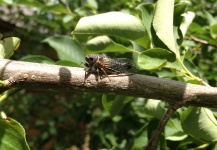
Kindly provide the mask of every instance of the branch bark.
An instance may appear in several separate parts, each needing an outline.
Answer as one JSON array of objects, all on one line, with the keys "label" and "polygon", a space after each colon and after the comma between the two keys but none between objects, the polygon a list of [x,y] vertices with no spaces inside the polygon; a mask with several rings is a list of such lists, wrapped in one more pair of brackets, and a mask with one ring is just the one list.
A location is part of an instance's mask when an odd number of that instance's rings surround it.
[{"label": "branch bark", "polygon": [[217,108],[217,88],[205,86],[182,83],[177,81],[136,74],[128,76],[118,76],[110,77],[111,81],[107,78],[102,79],[97,82],[94,75],[90,75],[85,83],[84,78],[85,72],[83,68],[71,67],[43,64],[9,60],[3,59],[0,62],[0,80],[6,80],[7,84],[1,89],[5,88],[46,89],[61,90],[75,92],[92,92],[110,94],[122,95],[149,98],[162,100],[166,101],[170,103],[182,103],[183,105],[187,105],[207,107],[213,107]]},{"label": "branch bark", "polygon": [[215,48],[217,48],[217,45],[209,43],[208,41],[197,38],[193,37],[185,37],[186,40],[190,40],[194,41],[198,43],[201,43],[206,45],[211,46]]}]

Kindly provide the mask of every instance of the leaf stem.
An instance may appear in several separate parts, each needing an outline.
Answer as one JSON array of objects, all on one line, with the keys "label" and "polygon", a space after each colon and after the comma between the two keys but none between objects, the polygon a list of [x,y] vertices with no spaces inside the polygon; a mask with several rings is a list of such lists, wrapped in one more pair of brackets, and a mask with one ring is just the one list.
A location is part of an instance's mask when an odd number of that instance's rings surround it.
[{"label": "leaf stem", "polygon": [[194,79],[200,82],[201,84],[205,86],[209,86],[209,84],[208,84],[200,78],[194,75],[187,69],[183,63],[180,58],[177,58],[178,61],[183,68],[186,73],[181,72],[185,75],[185,76],[191,79]]},{"label": "leaf stem", "polygon": [[131,52],[137,54],[138,56],[141,52],[134,50],[130,50]]}]

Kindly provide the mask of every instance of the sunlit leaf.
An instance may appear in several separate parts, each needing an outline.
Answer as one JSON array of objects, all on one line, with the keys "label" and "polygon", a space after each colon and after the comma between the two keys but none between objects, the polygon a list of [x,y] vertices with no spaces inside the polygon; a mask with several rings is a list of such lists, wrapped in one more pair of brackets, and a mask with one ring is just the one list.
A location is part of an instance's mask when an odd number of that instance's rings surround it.
[{"label": "sunlit leaf", "polygon": [[195,14],[194,13],[189,11],[189,12],[186,13],[182,15],[184,18],[184,19],[180,27],[183,37],[184,37],[186,33],[188,28],[192,22],[195,16]]},{"label": "sunlit leaf", "polygon": [[217,35],[217,24],[215,24],[211,26],[210,29],[211,34],[212,38],[216,39]]},{"label": "sunlit leaf", "polygon": [[176,141],[181,141],[188,137],[188,135],[184,133],[181,127],[181,124],[179,119],[177,118],[170,118],[170,119],[165,127],[165,136],[167,140]]},{"label": "sunlit leaf", "polygon": [[8,37],[10,38],[6,38],[0,41],[0,59],[7,58],[9,58],[19,46],[20,42],[20,39],[16,37]]},{"label": "sunlit leaf", "polygon": [[97,9],[98,7],[98,2],[97,4],[96,0],[87,0],[87,5],[91,6],[92,8]]},{"label": "sunlit leaf", "polygon": [[72,40],[72,38],[67,36],[57,36],[55,37],[50,37],[46,38],[43,42],[48,43],[57,53],[60,60],[66,60],[71,61],[75,63],[80,64],[84,59],[85,58],[84,53],[81,47],[76,41]]},{"label": "sunlit leaf", "polygon": [[156,118],[161,119],[165,112],[165,110],[161,104],[162,104],[161,101],[157,100],[149,99],[146,103],[144,107],[144,111],[145,115],[149,115],[148,116]]},{"label": "sunlit leaf", "polygon": [[[173,31],[173,22],[174,4],[174,0],[158,0],[156,4],[155,15],[154,13],[153,24],[153,28],[154,30],[156,35],[159,39],[158,41],[156,38],[156,43],[154,38],[153,41],[156,47],[162,47],[164,46],[160,43],[157,43],[157,41],[162,42],[167,48],[175,53],[178,58],[179,56],[179,52],[176,48],[174,36]],[[154,35],[153,37],[155,37]]]},{"label": "sunlit leaf", "polygon": [[182,127],[185,133],[186,133],[199,140],[205,141],[208,142],[216,142],[217,140],[217,122],[211,111],[207,108],[189,107],[182,113],[181,117],[181,121]]},{"label": "sunlit leaf", "polygon": [[171,61],[171,62],[175,61],[175,57],[174,53],[173,53],[170,51],[160,48],[152,48],[154,49],[150,49],[143,52],[139,55],[138,60],[138,64],[141,68],[146,69],[148,70],[161,68],[167,64],[167,61]]},{"label": "sunlit leaf", "polygon": [[90,40],[86,43],[86,47],[85,51],[87,54],[90,53],[98,53],[115,52],[129,52],[140,53],[136,51],[135,51],[124,46],[120,44],[116,43],[107,36],[98,36]]},{"label": "sunlit leaf", "polygon": [[150,37],[151,35],[151,24],[153,19],[154,7],[156,5],[152,4],[142,4],[136,7],[138,8],[136,9],[140,10],[143,23],[146,29],[149,34]]},{"label": "sunlit leaf", "polygon": [[6,118],[8,119],[0,119],[0,130],[1,140],[0,149],[3,150],[29,150],[28,144],[27,144],[25,136],[25,132],[22,126],[16,121],[10,118]]},{"label": "sunlit leaf", "polygon": [[110,13],[105,13],[93,16],[85,17],[80,19],[75,29],[72,33],[72,35],[76,38],[80,40],[87,40],[87,36],[104,35],[118,36],[126,38],[130,40],[132,40],[145,47],[149,47],[150,41],[148,34],[145,29],[145,28],[140,20],[135,17],[131,15],[119,12],[108,12]]},{"label": "sunlit leaf", "polygon": [[0,2],[4,4],[5,3],[10,5],[13,4],[14,1],[12,0],[4,0],[0,1]]}]

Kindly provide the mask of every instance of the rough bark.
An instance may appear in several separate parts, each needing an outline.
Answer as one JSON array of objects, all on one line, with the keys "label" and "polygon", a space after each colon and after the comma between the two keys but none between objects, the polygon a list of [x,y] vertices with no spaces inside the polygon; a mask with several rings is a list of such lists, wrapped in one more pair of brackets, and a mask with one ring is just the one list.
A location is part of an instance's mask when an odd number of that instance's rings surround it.
[{"label": "rough bark", "polygon": [[183,103],[183,105],[187,105],[209,107],[213,107],[217,108],[217,88],[205,86],[189,84],[184,83],[172,80],[164,79],[143,75],[136,74],[127,76],[116,76],[110,77],[111,81],[106,77],[98,81],[96,81],[95,75],[91,74],[85,82],[84,79],[85,72],[83,68],[73,67],[69,67],[53,65],[43,64],[8,60],[4,59],[0,61],[0,80],[5,80],[8,82],[5,86],[0,88],[10,88],[17,87],[15,88],[38,89],[46,89],[61,90],[75,92],[92,92],[110,94],[122,95],[149,98],[162,100],[166,101],[170,103]]}]

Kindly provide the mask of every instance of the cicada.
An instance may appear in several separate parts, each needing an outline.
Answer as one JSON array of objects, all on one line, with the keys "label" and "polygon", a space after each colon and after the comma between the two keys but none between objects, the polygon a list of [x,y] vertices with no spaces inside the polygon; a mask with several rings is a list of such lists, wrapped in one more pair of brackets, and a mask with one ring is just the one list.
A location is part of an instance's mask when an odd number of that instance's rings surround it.
[{"label": "cicada", "polygon": [[120,74],[124,75],[128,75],[136,70],[137,70],[137,68],[135,64],[130,60],[126,58],[111,58],[105,55],[101,54],[88,54],[90,55],[86,55],[85,59],[86,61],[87,62],[83,63],[87,68],[85,70],[85,81],[91,73],[97,74],[96,79],[97,81],[98,79],[98,78],[103,76],[103,75],[107,76],[110,81],[109,75],[120,75]]}]

